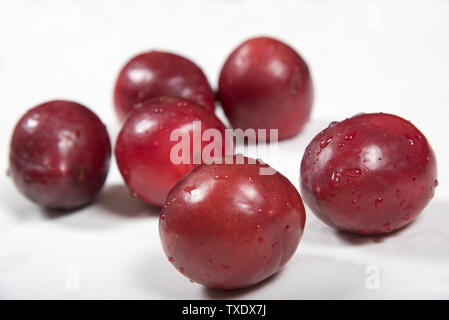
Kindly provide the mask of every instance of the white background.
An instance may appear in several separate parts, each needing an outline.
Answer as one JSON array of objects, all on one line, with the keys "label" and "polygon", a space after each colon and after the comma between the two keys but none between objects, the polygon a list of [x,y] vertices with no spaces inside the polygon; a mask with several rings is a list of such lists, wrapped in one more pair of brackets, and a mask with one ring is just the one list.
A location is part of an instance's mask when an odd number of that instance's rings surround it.
[{"label": "white background", "polygon": [[[123,1],[64,1],[0,0],[0,173],[0,298],[174,298],[205,299],[212,298],[285,299],[308,298],[449,298],[449,156],[448,147],[449,93],[449,1],[437,0],[346,1],[326,0],[290,1],[233,0]],[[321,223],[308,211],[305,234],[297,252],[290,262],[277,276],[252,288],[229,293],[213,291],[191,283],[170,265],[162,251],[157,230],[158,212],[131,198],[121,179],[114,161],[105,187],[94,204],[80,211],[60,216],[50,215],[21,196],[6,176],[9,142],[14,124],[27,109],[41,102],[56,98],[77,100],[94,110],[107,125],[113,142],[119,128],[112,106],[112,91],[116,75],[124,63],[135,54],[150,49],[173,51],[191,58],[202,67],[215,88],[223,60],[242,41],[255,35],[268,35],[282,39],[297,49],[310,66],[316,91],[316,98],[311,121],[301,135],[280,145],[279,157],[262,157],[298,186],[300,161],[305,147],[312,137],[333,120],[340,120],[361,112],[385,112],[397,114],[413,122],[427,137],[437,154],[440,184],[435,197],[418,220],[405,229],[387,236],[361,237],[339,233]]]}]

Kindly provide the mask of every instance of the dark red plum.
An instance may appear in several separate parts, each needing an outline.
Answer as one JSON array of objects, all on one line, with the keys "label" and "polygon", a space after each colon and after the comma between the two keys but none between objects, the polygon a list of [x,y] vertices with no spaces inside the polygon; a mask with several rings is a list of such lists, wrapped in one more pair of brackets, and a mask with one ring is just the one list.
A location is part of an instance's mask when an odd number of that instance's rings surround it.
[{"label": "dark red plum", "polygon": [[[132,113],[125,122],[118,137],[115,149],[116,160],[121,173],[132,194],[152,205],[161,206],[165,201],[169,190],[183,177],[191,170],[203,162],[203,151],[206,146],[213,146],[218,143],[217,147],[220,153],[215,155],[213,150],[209,153],[215,156],[222,156],[227,154],[225,139],[225,126],[215,115],[189,100],[170,97],[160,97],[145,102],[142,107]],[[175,129],[185,134],[185,140],[188,144],[188,149],[176,149],[183,142],[182,138],[170,138]],[[214,129],[220,136],[216,142],[214,137],[209,141],[201,139],[207,129]],[[198,148],[194,148],[194,121],[200,124]],[[233,153],[232,139],[230,141],[229,155]],[[186,157],[185,161],[181,158]]]},{"label": "dark red plum", "polygon": [[264,37],[247,40],[232,52],[222,68],[219,80],[219,91],[218,95],[224,110],[233,127],[245,130],[250,128],[255,129],[279,129],[279,140],[295,136],[300,132],[310,116],[313,99],[313,92],[311,76],[307,65],[295,50],[280,41]]},{"label": "dark red plum", "polygon": [[433,197],[437,183],[437,165],[435,155],[424,135],[410,122],[391,114],[376,113],[358,115],[340,122],[334,122],[315,137],[306,149],[301,165],[301,188],[304,201],[321,220],[334,228],[361,234],[379,234],[391,232],[408,224],[419,215]]},{"label": "dark red plum", "polygon": [[243,165],[235,162],[231,164],[205,164],[193,170],[170,191],[159,220],[159,230],[163,248],[170,262],[184,275],[191,280],[208,287],[228,290],[247,287],[266,279],[280,270],[290,259],[296,250],[302,236],[305,222],[305,212],[301,197],[295,187],[283,176],[278,172],[272,175],[260,175],[260,169],[267,166],[259,161],[250,163],[246,157]]},{"label": "dark red plum", "polygon": [[16,126],[12,137],[10,151],[10,174],[17,188],[28,198],[34,202],[45,207],[59,209],[71,209],[79,207],[91,202],[104,184],[110,164],[111,148],[110,141],[105,127],[101,121],[92,111],[77,103],[69,101],[51,101],[30,109],[19,121]]},{"label": "dark red plum", "polygon": [[120,72],[115,87],[114,98],[115,110],[120,120],[124,120],[129,113],[134,109],[140,107],[144,101],[161,96],[171,96],[183,98],[191,100],[195,102],[199,105],[212,112],[214,111],[214,94],[202,70],[195,64],[191,61],[178,55],[166,52],[151,51],[133,57],[123,68]]}]

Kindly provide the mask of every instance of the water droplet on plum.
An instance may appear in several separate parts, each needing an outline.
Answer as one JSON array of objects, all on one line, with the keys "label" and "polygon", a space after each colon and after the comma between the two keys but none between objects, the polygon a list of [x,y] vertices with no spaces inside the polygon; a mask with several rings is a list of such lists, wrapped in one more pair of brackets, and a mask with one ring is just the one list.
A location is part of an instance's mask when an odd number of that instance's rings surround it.
[{"label": "water droplet on plum", "polygon": [[333,137],[331,136],[328,137],[320,141],[320,148],[323,149],[332,141]]},{"label": "water droplet on plum", "polygon": [[382,197],[378,197],[375,201],[375,205],[377,209],[378,207],[378,210],[381,206],[383,201]]}]

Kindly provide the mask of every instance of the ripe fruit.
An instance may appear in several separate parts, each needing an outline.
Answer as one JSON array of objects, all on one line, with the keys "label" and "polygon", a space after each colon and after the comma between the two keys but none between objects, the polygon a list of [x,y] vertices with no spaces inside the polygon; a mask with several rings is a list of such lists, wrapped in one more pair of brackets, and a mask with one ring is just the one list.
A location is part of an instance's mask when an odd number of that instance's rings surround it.
[{"label": "ripe fruit", "polygon": [[289,138],[299,133],[308,119],[311,111],[313,96],[312,83],[308,67],[301,57],[292,48],[277,40],[264,37],[249,39],[239,46],[229,57],[222,68],[219,80],[219,98],[225,112],[233,127],[245,130],[249,128],[258,129],[279,129],[279,139]]},{"label": "ripe fruit", "polygon": [[[170,189],[193,168],[201,163],[203,150],[208,145],[217,146],[218,154],[213,151],[214,156],[221,156],[225,154],[225,127],[215,115],[189,100],[169,97],[160,97],[145,102],[142,107],[133,112],[127,119],[122,128],[118,137],[115,149],[116,160],[121,173],[132,194],[153,205],[162,206]],[[174,130],[181,130],[185,135],[188,149],[180,150],[171,155],[172,149],[181,142],[176,134],[171,142],[170,137]],[[216,129],[221,138],[210,142],[200,140],[207,129]],[[199,121],[201,126],[195,139],[194,121]],[[187,157],[185,161],[174,163],[180,158],[177,158],[180,154]],[[172,159],[176,155],[176,159]]]},{"label": "ripe fruit", "polygon": [[283,176],[278,172],[273,175],[259,175],[260,168],[268,166],[256,160],[244,158],[244,164],[237,164],[234,157],[234,164],[219,164],[203,165],[193,170],[170,191],[159,221],[159,229],[163,248],[170,262],[182,273],[191,280],[206,286],[226,290],[246,287],[259,282],[271,276],[287,263],[294,253],[302,236],[305,222],[305,212],[301,198],[295,187]]},{"label": "ripe fruit", "polygon": [[423,134],[409,122],[395,115],[377,113],[357,115],[341,122],[334,122],[314,138],[306,149],[301,165],[301,189],[305,201],[318,217],[332,227],[361,234],[377,234],[389,232],[401,228],[416,218],[432,198],[437,184],[437,167],[434,153]]},{"label": "ripe fruit", "polygon": [[40,105],[28,111],[19,121],[15,127],[11,142],[10,153],[10,174],[16,186],[27,198],[45,207],[60,209],[70,209],[78,207],[90,202],[99,191],[103,185],[107,175],[110,163],[111,147],[106,128],[97,116],[87,108],[77,103],[69,101],[52,101]]},{"label": "ripe fruit", "polygon": [[123,68],[118,77],[115,88],[114,97],[115,110],[120,120],[124,120],[129,113],[135,108],[140,107],[144,101],[160,96],[171,96],[189,99],[195,102],[210,111],[214,112],[214,94],[204,74],[200,68],[190,60],[180,56],[165,52],[151,51],[136,56],[129,61]]}]

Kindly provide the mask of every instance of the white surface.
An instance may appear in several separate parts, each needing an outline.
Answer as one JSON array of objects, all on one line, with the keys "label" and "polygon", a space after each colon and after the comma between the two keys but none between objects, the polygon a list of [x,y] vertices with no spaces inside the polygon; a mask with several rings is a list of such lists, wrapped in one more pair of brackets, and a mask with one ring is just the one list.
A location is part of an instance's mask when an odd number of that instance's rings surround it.
[{"label": "white surface", "polygon": [[[111,102],[113,84],[120,67],[134,54],[153,48],[178,52],[191,58],[203,67],[213,86],[217,83],[218,72],[225,58],[235,46],[248,37],[265,34],[284,39],[298,50],[310,65],[316,90],[313,118],[302,135],[280,145],[281,159],[263,159],[279,170],[298,186],[299,164],[305,147],[309,140],[332,120],[340,120],[360,112],[386,112],[398,114],[410,120],[425,133],[437,154],[440,185],[433,200],[419,219],[403,230],[386,237],[360,237],[340,234],[320,222],[308,211],[305,234],[298,251],[284,270],[270,280],[250,289],[229,293],[216,292],[191,283],[169,264],[161,249],[157,229],[157,214],[130,197],[123,185],[114,161],[105,187],[95,204],[78,212],[61,216],[51,216],[22,197],[3,173],[0,178],[0,298],[186,298],[200,299],[215,298],[282,299],[311,298],[449,298],[449,161],[447,124],[449,117],[449,1],[333,1],[329,0],[289,1],[182,1],[48,1],[0,0],[0,151],[0,172],[6,173],[9,141],[14,124],[27,109],[41,102],[55,98],[73,99],[85,104],[98,113],[108,127],[113,141],[118,129]],[[373,289],[371,285],[375,275],[379,275],[379,289]]]}]

